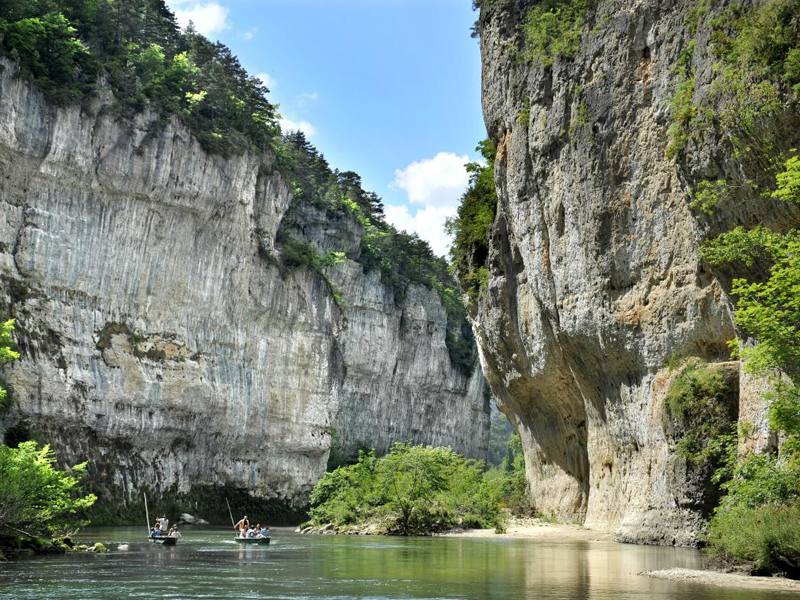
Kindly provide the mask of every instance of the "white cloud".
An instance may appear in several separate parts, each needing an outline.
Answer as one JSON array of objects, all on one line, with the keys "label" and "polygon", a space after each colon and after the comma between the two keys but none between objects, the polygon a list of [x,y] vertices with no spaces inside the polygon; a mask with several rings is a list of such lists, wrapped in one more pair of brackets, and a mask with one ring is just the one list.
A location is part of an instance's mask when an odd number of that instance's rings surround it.
[{"label": "white cloud", "polygon": [[469,160],[468,156],[458,156],[454,153],[440,152],[433,158],[413,162],[404,169],[395,171],[395,180],[392,186],[405,190],[411,203],[429,206],[456,206],[469,181],[469,176],[465,165]]},{"label": "white cloud", "polygon": [[240,38],[241,37],[246,40],[252,40],[255,35],[255,34],[259,32],[259,28],[258,27],[254,27],[249,30],[245,32],[240,34]]},{"label": "white cloud", "polygon": [[453,240],[444,233],[444,223],[446,218],[455,216],[457,211],[456,206],[429,206],[419,209],[412,215],[407,205],[386,205],[384,209],[387,221],[399,229],[409,232],[415,232],[423,239],[429,243],[435,254],[445,257]]},{"label": "white cloud", "polygon": [[228,20],[229,9],[216,2],[194,3],[190,3],[183,0],[173,0],[172,4],[178,24],[184,29],[190,21],[193,22],[198,32],[206,36],[231,28],[231,24]]},{"label": "white cloud", "polygon": [[[404,169],[395,170],[395,181],[389,186],[405,190],[410,205],[386,205],[385,212],[387,220],[399,229],[417,233],[423,239],[428,241],[435,253],[441,256],[447,254],[452,241],[444,232],[445,218],[456,216],[460,200],[469,182],[469,174],[465,168],[470,159],[467,155],[459,156],[454,153],[440,152],[435,157],[412,162]],[[412,205],[423,205],[419,209]]]},{"label": "white cloud", "polygon": [[304,93],[300,94],[301,101],[310,102],[315,102],[318,100],[319,96],[318,92],[314,91],[315,92],[308,93]]},{"label": "white cloud", "polygon": [[285,117],[281,117],[279,121],[281,128],[283,132],[292,131],[300,131],[305,134],[308,138],[313,137],[316,133],[315,127],[310,123],[304,120],[295,121]]},{"label": "white cloud", "polygon": [[275,79],[265,72],[256,73],[255,77],[261,81],[268,89],[272,90],[276,85]]}]

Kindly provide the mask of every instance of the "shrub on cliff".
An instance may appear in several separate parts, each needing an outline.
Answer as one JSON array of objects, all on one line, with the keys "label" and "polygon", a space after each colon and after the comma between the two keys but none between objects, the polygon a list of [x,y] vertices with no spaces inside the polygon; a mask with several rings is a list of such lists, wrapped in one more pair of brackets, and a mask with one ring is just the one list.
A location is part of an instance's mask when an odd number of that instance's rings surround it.
[{"label": "shrub on cliff", "polygon": [[494,167],[496,151],[492,142],[488,139],[481,142],[476,149],[481,153],[486,162],[474,162],[467,165],[470,176],[470,183],[461,200],[457,216],[446,221],[445,229],[454,240],[451,250],[451,257],[454,271],[459,280],[463,292],[469,300],[475,301],[488,282],[488,271],[486,267],[489,249],[489,239],[496,213],[497,199],[494,177]]},{"label": "shrub on cliff", "polygon": [[[14,329],[14,320],[10,319],[4,322],[0,322],[0,366],[12,360],[19,358],[19,354],[12,349],[13,343],[11,335]],[[3,387],[1,379],[0,382],[0,415],[6,406],[8,395],[7,391]]]},{"label": "shrub on cliff", "polygon": [[78,483],[86,470],[86,463],[77,465],[66,471],[55,469],[55,453],[46,445],[40,449],[35,441],[22,442],[16,449],[0,445],[0,531],[20,533],[30,536],[40,536],[67,535],[83,524],[78,516],[78,511],[88,508],[97,500],[93,494],[83,495]]},{"label": "shrub on cliff", "polygon": [[523,54],[528,61],[538,61],[546,67],[551,66],[557,57],[571,58],[575,56],[579,48],[588,13],[596,5],[596,0],[540,0],[530,10],[526,16],[523,28],[525,47]]},{"label": "shrub on cliff", "polygon": [[699,359],[692,359],[684,365],[671,384],[665,400],[665,406],[672,435],[677,442],[677,453],[691,463],[697,466],[716,461],[719,457],[719,446],[711,442],[716,438],[728,432],[735,421],[738,402],[737,389],[725,375],[724,365],[706,363]]}]

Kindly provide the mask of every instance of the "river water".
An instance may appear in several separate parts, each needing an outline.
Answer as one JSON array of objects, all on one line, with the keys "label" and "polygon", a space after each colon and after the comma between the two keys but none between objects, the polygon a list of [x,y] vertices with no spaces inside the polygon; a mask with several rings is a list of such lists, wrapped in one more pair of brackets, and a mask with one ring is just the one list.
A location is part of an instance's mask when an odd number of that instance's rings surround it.
[{"label": "river water", "polygon": [[147,542],[142,528],[92,528],[80,535],[81,540],[101,541],[113,551],[107,554],[78,553],[61,556],[19,559],[0,564],[0,600],[24,600],[28,599],[113,600],[138,598],[203,599],[393,599],[664,600],[757,600],[784,597],[781,593],[722,589],[694,584],[658,581],[636,574],[645,570],[674,567],[699,567],[703,558],[697,550],[624,545],[608,542],[512,540],[502,539],[353,537],[297,535],[288,529],[274,529],[271,546],[241,548],[229,536],[229,530],[184,527],[184,538],[173,548]]}]

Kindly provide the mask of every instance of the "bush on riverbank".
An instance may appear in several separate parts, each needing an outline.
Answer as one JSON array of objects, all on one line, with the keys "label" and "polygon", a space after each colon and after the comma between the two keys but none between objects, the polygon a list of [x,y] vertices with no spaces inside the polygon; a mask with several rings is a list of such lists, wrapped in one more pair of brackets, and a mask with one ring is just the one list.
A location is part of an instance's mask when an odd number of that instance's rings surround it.
[{"label": "bush on riverbank", "polygon": [[0,532],[24,535],[28,537],[67,535],[82,525],[78,512],[92,505],[97,500],[93,494],[83,495],[79,486],[79,482],[86,469],[86,463],[72,467],[68,473],[55,468],[55,453],[46,445],[40,449],[35,441],[22,442],[16,449],[0,444]]},{"label": "bush on riverbank", "polygon": [[502,525],[501,496],[501,478],[485,476],[482,463],[458,455],[449,448],[437,448],[398,443],[393,446],[388,455],[379,458],[372,452],[361,452],[357,464],[339,468],[323,477],[311,494],[311,523],[318,528],[330,524],[341,531],[368,527],[375,533],[409,535],[439,532],[456,527],[473,528],[497,527]]},{"label": "bush on riverbank", "polygon": [[750,570],[753,574],[764,575],[783,573],[792,578],[800,578],[800,505],[769,504],[755,507],[737,506],[729,510],[718,512],[712,520],[708,537],[710,554],[730,562],[751,564]]}]

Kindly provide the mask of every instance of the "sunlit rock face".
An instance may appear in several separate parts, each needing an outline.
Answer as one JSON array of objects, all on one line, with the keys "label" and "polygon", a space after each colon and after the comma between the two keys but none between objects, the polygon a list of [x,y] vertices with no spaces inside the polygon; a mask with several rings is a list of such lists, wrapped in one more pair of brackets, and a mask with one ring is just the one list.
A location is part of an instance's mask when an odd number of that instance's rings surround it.
[{"label": "sunlit rock face", "polygon": [[[731,302],[726,294],[729,277],[710,268],[698,255],[704,236],[732,227],[782,219],[781,209],[773,207],[767,215],[759,198],[726,203],[712,218],[690,211],[687,191],[701,179],[716,179],[735,171],[723,146],[710,135],[690,148],[691,160],[667,158],[668,129],[672,121],[670,102],[681,77],[674,64],[693,36],[687,17],[697,2],[641,0],[623,3],[601,0],[590,14],[574,59],[557,58],[550,68],[520,59],[524,18],[535,1],[509,0],[483,3],[479,24],[483,65],[483,104],[487,128],[498,149],[495,175],[499,199],[489,258],[490,283],[472,312],[484,370],[493,391],[521,434],[532,493],[537,509],[617,533],[620,540],[664,544],[696,544],[716,495],[707,470],[697,470],[679,456],[667,430],[664,400],[674,375],[667,366],[672,357],[695,356],[714,363],[731,360],[726,342],[734,337]],[[738,395],[739,363],[723,366],[740,412],[762,433],[755,435],[762,448],[769,440],[759,386],[748,380]],[[714,76],[706,23],[732,2],[722,2],[700,18],[692,64],[697,94],[706,94]]]},{"label": "sunlit rock face", "polygon": [[[258,496],[300,507],[325,469],[334,426],[345,449],[361,443],[384,450],[394,441],[446,444],[473,457],[484,458],[488,445],[489,413],[480,369],[469,379],[451,364],[444,342],[446,315],[436,292],[412,285],[402,302],[395,302],[392,291],[350,259],[329,274],[343,294],[338,304],[324,278],[309,269],[285,269],[272,242],[293,195],[268,154],[223,157],[206,154],[187,130],[173,120],[160,129],[150,127],[156,116],[145,112],[130,123],[116,120],[100,100],[87,109],[50,107],[36,90],[14,76],[14,65],[6,63],[0,78],[0,295],[3,313],[15,316],[22,358],[7,367],[4,375],[38,439],[53,443],[65,463],[89,460],[94,484],[114,497],[105,500],[125,502],[139,489],[185,494],[198,485],[247,487]],[[358,245],[359,230],[351,221],[320,228],[318,246]],[[17,411],[6,417],[6,426],[13,424]]]}]

